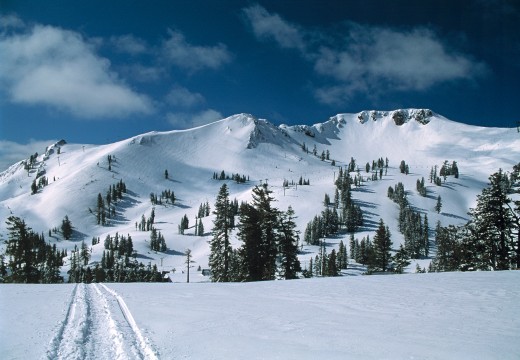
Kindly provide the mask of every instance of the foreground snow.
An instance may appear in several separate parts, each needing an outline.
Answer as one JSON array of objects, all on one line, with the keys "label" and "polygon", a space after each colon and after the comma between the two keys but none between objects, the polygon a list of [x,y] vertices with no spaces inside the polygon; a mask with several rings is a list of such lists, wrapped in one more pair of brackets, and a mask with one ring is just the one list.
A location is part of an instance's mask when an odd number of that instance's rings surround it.
[{"label": "foreground snow", "polygon": [[395,276],[363,276],[239,284],[134,284],[48,285],[1,285],[0,290],[0,345],[3,359],[72,358],[99,358],[224,359],[474,359],[518,359],[520,355],[518,336],[520,329],[520,272],[422,274]]}]

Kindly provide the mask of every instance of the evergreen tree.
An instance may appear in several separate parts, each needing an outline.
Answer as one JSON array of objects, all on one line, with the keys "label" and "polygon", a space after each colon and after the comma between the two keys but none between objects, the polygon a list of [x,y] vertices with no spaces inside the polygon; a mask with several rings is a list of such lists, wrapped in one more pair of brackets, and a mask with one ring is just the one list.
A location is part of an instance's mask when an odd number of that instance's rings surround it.
[{"label": "evergreen tree", "polygon": [[407,251],[402,244],[401,244],[399,249],[394,256],[393,260],[394,262],[394,272],[400,274],[402,274],[404,269],[405,268],[409,265],[410,265],[409,255]]},{"label": "evergreen tree", "polygon": [[257,210],[260,219],[259,224],[261,233],[260,244],[260,253],[258,254],[263,268],[262,275],[262,280],[271,280],[275,278],[276,269],[277,243],[277,230],[279,213],[277,209],[271,206],[271,204],[274,200],[271,196],[272,192],[268,187],[266,183],[265,185],[253,187],[253,198],[252,205]]},{"label": "evergreen tree", "polygon": [[350,258],[356,260],[356,243],[354,239],[354,234],[352,234],[350,235],[349,244],[349,252]]},{"label": "evergreen tree", "polygon": [[477,196],[477,204],[476,208],[470,211],[475,233],[483,249],[483,256],[482,261],[495,270],[502,270],[509,269],[511,265],[511,257],[513,250],[511,246],[512,242],[512,234],[514,226],[513,215],[509,204],[511,200],[508,198],[509,184],[507,177],[500,168],[499,172],[492,174],[489,179],[489,186],[482,190],[481,194]]},{"label": "evergreen tree", "polygon": [[41,238],[28,227],[24,220],[10,215],[6,221],[7,227],[9,234],[6,244],[5,254],[8,261],[7,265],[10,275],[6,277],[8,282],[23,283],[38,283],[41,276],[41,272],[38,265],[37,252],[41,245]]},{"label": "evergreen tree", "polygon": [[375,268],[380,271],[386,272],[391,259],[390,249],[391,251],[392,242],[390,238],[391,236],[388,227],[384,223],[382,219],[380,219],[379,226],[374,237],[374,240],[373,244]]},{"label": "evergreen tree", "polygon": [[72,235],[73,231],[73,228],[71,223],[67,215],[66,215],[64,219],[62,221],[61,229],[63,237],[67,240],[69,240]]},{"label": "evergreen tree", "polygon": [[210,246],[209,265],[211,272],[212,281],[223,282],[232,281],[230,270],[230,266],[232,250],[230,243],[231,225],[231,220],[232,215],[230,207],[228,189],[226,184],[222,184],[216,199],[215,206],[213,213],[215,215],[214,226],[212,230],[212,238],[210,241]]},{"label": "evergreen tree", "polygon": [[337,258],[335,249],[332,249],[332,250],[327,260],[327,276],[338,276],[339,274],[339,270],[337,264]]},{"label": "evergreen tree", "polygon": [[243,204],[240,209],[240,230],[238,236],[243,243],[240,252],[245,269],[243,270],[247,280],[251,281],[264,280],[270,280],[274,279],[276,274],[277,242],[278,236],[277,232],[278,228],[279,211],[271,206],[273,199],[271,196],[272,191],[268,189],[267,183],[263,185],[253,188],[253,200],[252,205],[247,204]]},{"label": "evergreen tree", "polygon": [[293,279],[297,278],[297,272],[301,271],[301,267],[297,255],[299,237],[294,220],[294,212],[291,206],[289,206],[287,212],[281,214],[280,222],[279,241],[279,249],[280,265],[279,274],[282,278],[289,279]]},{"label": "evergreen tree", "polygon": [[440,212],[442,208],[442,200],[440,194],[437,198],[437,200],[436,205],[434,210],[438,213],[440,213]]},{"label": "evergreen tree", "polygon": [[204,226],[202,220],[203,219],[199,219],[197,229],[197,235],[200,236],[204,236]]}]

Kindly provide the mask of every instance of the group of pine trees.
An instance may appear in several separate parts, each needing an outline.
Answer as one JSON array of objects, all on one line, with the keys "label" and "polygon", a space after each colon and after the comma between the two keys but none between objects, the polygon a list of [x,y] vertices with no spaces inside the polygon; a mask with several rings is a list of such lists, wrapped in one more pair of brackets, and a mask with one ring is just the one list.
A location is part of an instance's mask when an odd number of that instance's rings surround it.
[{"label": "group of pine trees", "polygon": [[313,258],[310,259],[309,266],[302,271],[302,275],[307,278],[317,276],[325,277],[334,276],[340,276],[340,269],[347,269],[348,265],[348,258],[346,246],[344,244],[341,240],[337,253],[334,248],[329,255],[323,243],[320,247],[319,253]]},{"label": "group of pine trees", "polygon": [[159,231],[154,227],[152,227],[150,234],[150,247],[152,251],[166,252],[167,248],[165,240],[165,239],[161,232]]},{"label": "group of pine trees", "polygon": [[154,205],[162,205],[164,200],[164,204],[169,204],[174,205],[176,200],[176,198],[173,190],[167,189],[165,191],[164,189],[160,195],[158,195],[155,193],[150,193],[150,200],[153,206]]},{"label": "group of pine trees", "polygon": [[319,245],[321,238],[327,237],[338,233],[342,227],[348,232],[355,232],[359,227],[363,225],[363,213],[360,206],[355,203],[352,199],[352,185],[354,181],[348,172],[340,168],[338,178],[335,183],[336,186],[335,191],[334,201],[331,201],[330,196],[326,194],[324,200],[324,204],[325,208],[320,215],[316,215],[307,225],[304,234],[304,240],[307,244],[314,245]]},{"label": "group of pine trees", "polygon": [[[358,239],[354,239],[353,233],[350,238],[349,245],[350,251],[348,255],[358,263],[365,265],[367,268],[367,273],[392,271],[397,272],[402,272],[403,266],[399,258],[408,253],[405,253],[403,248],[403,253],[399,253],[394,256],[391,255],[392,247],[391,234],[388,227],[381,218],[372,242],[368,236],[360,241]],[[404,258],[409,259],[407,255]]]},{"label": "group of pine trees", "polygon": [[232,180],[237,182],[238,183],[244,183],[249,180],[249,176],[243,175],[237,174],[239,173],[229,175],[228,173],[227,175],[223,169],[219,175],[216,171],[213,174],[213,179],[216,180]]},{"label": "group of pine trees", "polygon": [[152,208],[150,215],[147,219],[144,214],[142,214],[140,222],[136,222],[135,225],[136,230],[143,231],[143,232],[147,231],[151,231],[155,222],[155,208]]},{"label": "group of pine trees", "polygon": [[429,240],[429,229],[428,218],[426,214],[422,215],[411,207],[407,199],[406,191],[402,182],[400,182],[393,187],[389,187],[387,194],[389,198],[399,205],[398,229],[404,236],[405,243],[404,246],[407,253],[410,257],[415,258],[428,257],[430,245]]},{"label": "group of pine trees", "polygon": [[437,255],[431,266],[431,271],[484,270],[520,269],[520,201],[518,197],[520,193],[520,163],[515,165],[511,173],[504,173],[501,169],[490,176],[488,185],[477,197],[477,206],[469,211],[470,219],[464,226],[450,226],[444,227],[437,225],[435,241],[437,245]]},{"label": "group of pine trees", "polygon": [[240,223],[238,237],[242,244],[238,249],[233,249],[230,240],[234,222],[232,219],[235,215],[230,202],[228,188],[224,183],[217,196],[213,213],[215,217],[210,244],[209,264],[212,281],[218,282],[272,280],[276,278],[292,279],[296,277],[301,268],[297,255],[299,237],[294,220],[294,212],[290,206],[285,213],[272,206],[273,198],[267,184],[253,187],[252,203],[242,203],[239,212]]},{"label": "group of pine trees", "polygon": [[437,175],[437,171],[438,167],[437,165],[431,168],[429,180],[430,180],[430,183],[434,183],[438,186],[442,186],[442,181],[446,182],[448,176],[453,176],[458,179],[459,175],[459,171],[458,166],[456,161],[454,161],[450,165],[446,159],[443,164],[440,168],[439,175]]},{"label": "group of pine trees", "polygon": [[63,282],[63,278],[60,274],[60,269],[63,264],[63,258],[67,256],[66,251],[57,249],[55,244],[52,245],[46,242],[43,234],[37,234],[26,224],[24,220],[14,216],[10,216],[6,222],[9,234],[4,253],[0,258],[0,281],[10,283],[58,283]]},{"label": "group of pine trees", "polygon": [[[95,214],[98,225],[107,225],[107,219],[114,218],[116,215],[116,210],[115,206],[117,202],[123,199],[123,195],[127,192],[126,184],[121,180],[114,185],[110,185],[104,198],[101,193],[98,193],[96,207],[96,212]],[[111,159],[110,154],[108,159]],[[91,209],[88,210],[93,213]]]},{"label": "group of pine trees", "polygon": [[[130,235],[126,236],[117,234],[114,236],[107,235],[104,241],[104,249],[101,260],[92,267],[89,264],[91,249],[89,249],[83,241],[79,250],[76,245],[69,258],[70,268],[68,272],[69,276],[68,282],[73,283],[84,282],[82,283],[101,282],[161,282],[163,278],[155,265],[145,265],[137,262],[132,239]],[[94,238],[92,242],[97,244],[99,240]]]}]

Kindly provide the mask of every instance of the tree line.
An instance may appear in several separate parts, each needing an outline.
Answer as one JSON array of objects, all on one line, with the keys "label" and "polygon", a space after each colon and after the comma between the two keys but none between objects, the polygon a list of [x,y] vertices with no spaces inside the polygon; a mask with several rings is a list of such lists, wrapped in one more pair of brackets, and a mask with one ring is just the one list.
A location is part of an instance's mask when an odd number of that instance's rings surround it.
[{"label": "tree line", "polygon": [[272,280],[276,278],[295,279],[301,268],[297,256],[299,236],[294,220],[295,214],[291,207],[285,212],[279,210],[272,205],[274,199],[268,185],[255,186],[252,191],[252,203],[242,203],[239,210],[238,238],[242,245],[234,250],[231,245],[231,238],[234,221],[234,215],[229,196],[227,185],[225,183],[220,189],[215,202],[213,214],[215,215],[210,243],[209,265],[211,272],[211,280],[217,282]]},{"label": "tree line", "polygon": [[437,245],[437,255],[430,267],[431,271],[501,270],[514,269],[520,269],[520,163],[513,167],[512,173],[505,172],[501,169],[490,176],[488,185],[477,197],[476,207],[469,211],[470,220],[462,226],[442,226],[437,223],[435,240]]}]

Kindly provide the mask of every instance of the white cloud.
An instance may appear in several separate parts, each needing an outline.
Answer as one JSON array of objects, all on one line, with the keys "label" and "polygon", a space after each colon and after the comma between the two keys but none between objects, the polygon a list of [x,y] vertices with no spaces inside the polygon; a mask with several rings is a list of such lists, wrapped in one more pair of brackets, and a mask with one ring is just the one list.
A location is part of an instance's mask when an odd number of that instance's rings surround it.
[{"label": "white cloud", "polygon": [[194,93],[183,87],[178,85],[175,85],[166,97],[167,102],[175,106],[186,108],[195,107],[193,106],[199,105],[205,102],[204,97],[199,93]]},{"label": "white cloud", "polygon": [[277,14],[271,14],[264,8],[257,4],[246,8],[243,11],[253,30],[256,37],[260,39],[272,39],[278,43],[283,48],[291,48],[298,49],[303,51],[305,48],[305,44],[301,30],[295,25],[283,19]]},{"label": "white cloud", "polygon": [[371,94],[389,91],[421,91],[426,90],[438,84],[454,81],[472,81],[486,74],[488,70],[486,65],[467,54],[462,53],[452,48],[433,31],[427,28],[398,29],[361,25],[353,22],[345,23],[346,28],[343,33],[335,34],[307,30],[289,22],[278,15],[270,13],[258,4],[242,9],[246,19],[251,26],[257,39],[271,39],[281,47],[299,49],[304,60],[314,65],[315,73],[326,77],[327,85],[315,89],[315,96],[320,102],[330,104],[341,104],[358,94]]},{"label": "white cloud", "polygon": [[0,28],[21,28],[25,26],[25,23],[18,16],[11,14],[7,15],[0,15]]},{"label": "white cloud", "polygon": [[455,52],[447,47],[431,30],[420,28],[407,31],[398,31],[392,29],[355,25],[351,27],[343,48],[339,49],[322,48],[320,52],[315,59],[315,69],[317,73],[329,76],[334,79],[345,83],[350,88],[354,87],[371,89],[380,86],[391,87],[395,90],[424,90],[440,83],[457,80],[469,80],[479,76],[485,72],[485,65],[474,60],[469,56]]},{"label": "white cloud", "polygon": [[23,144],[17,143],[12,141],[0,140],[0,172],[4,171],[10,166],[20,161],[28,158],[35,153],[42,154],[45,152],[46,147],[56,142],[58,140],[50,140],[46,141],[36,140],[30,140],[27,144]]},{"label": "white cloud", "polygon": [[177,129],[186,129],[204,125],[214,122],[223,118],[222,113],[212,109],[208,109],[194,114],[186,113],[168,113],[166,117],[169,123]]},{"label": "white cloud", "polygon": [[170,30],[168,30],[169,38],[162,43],[162,51],[163,55],[168,62],[172,64],[191,71],[197,71],[205,68],[216,69],[227,63],[231,60],[231,56],[226,46],[220,43],[214,46],[201,46],[189,44],[182,33]]},{"label": "white cloud", "polygon": [[37,25],[24,32],[8,35],[4,33],[0,35],[0,51],[2,58],[0,65],[0,85],[11,102],[32,105],[46,105],[65,111],[82,118],[101,118],[111,116],[121,117],[134,113],[149,113],[153,110],[151,100],[146,96],[135,92],[110,70],[110,61],[95,54],[95,48],[87,42],[78,33],[50,26]]},{"label": "white cloud", "polygon": [[124,75],[128,78],[132,78],[133,81],[144,83],[156,82],[156,81],[160,80],[165,73],[165,69],[160,67],[143,65],[136,63],[132,63],[134,64],[125,65],[118,67],[119,72]]},{"label": "white cloud", "polygon": [[112,36],[110,39],[110,43],[114,46],[115,50],[123,53],[127,53],[131,55],[137,55],[145,53],[149,50],[145,41],[130,34],[118,36]]}]

